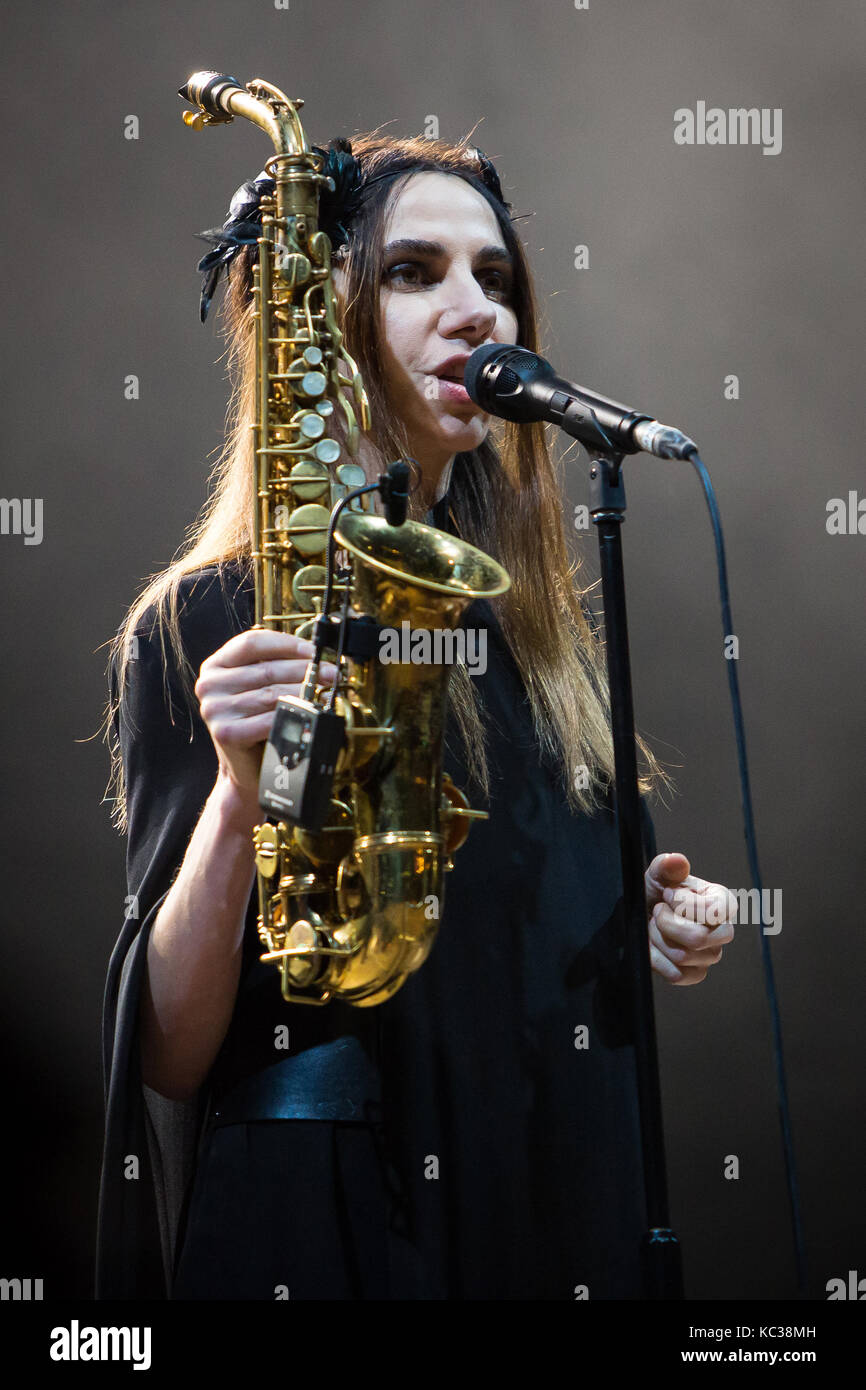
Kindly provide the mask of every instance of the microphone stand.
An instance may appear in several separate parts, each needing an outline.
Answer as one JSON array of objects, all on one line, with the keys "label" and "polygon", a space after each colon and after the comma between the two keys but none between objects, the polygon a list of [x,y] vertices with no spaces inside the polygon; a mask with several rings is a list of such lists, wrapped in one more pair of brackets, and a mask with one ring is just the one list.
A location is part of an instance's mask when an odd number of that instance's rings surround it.
[{"label": "microphone stand", "polygon": [[680,1244],[670,1225],[663,1128],[644,879],[645,868],[642,841],[621,532],[626,504],[621,466],[624,454],[590,447],[590,513],[598,533],[615,768],[616,802],[621,855],[625,933],[625,959],[632,1005],[646,1206],[648,1226],[640,1244],[645,1295],[648,1300],[676,1300],[684,1297]]}]

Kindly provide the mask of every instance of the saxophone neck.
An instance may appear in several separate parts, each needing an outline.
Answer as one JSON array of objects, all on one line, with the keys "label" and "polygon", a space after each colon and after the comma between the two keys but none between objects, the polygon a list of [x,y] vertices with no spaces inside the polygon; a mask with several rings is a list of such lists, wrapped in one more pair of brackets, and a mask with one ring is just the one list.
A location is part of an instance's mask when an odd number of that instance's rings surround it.
[{"label": "saxophone neck", "polygon": [[244,87],[233,77],[211,71],[193,73],[178,93],[198,110],[183,113],[185,123],[195,130],[208,125],[229,123],[236,116],[243,117],[259,127],[270,137],[277,155],[311,155],[298,114],[303,101],[299,98],[292,101],[279,88],[261,79],[255,79]]}]

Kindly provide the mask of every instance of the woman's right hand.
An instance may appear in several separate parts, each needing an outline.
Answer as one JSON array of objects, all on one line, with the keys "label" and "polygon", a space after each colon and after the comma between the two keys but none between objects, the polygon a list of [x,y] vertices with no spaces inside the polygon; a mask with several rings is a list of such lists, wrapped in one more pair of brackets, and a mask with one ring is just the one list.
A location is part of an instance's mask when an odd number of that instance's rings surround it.
[{"label": "woman's right hand", "polygon": [[[310,641],[276,631],[252,629],[235,636],[204,661],[194,690],[217,753],[220,776],[231,784],[241,804],[249,813],[251,820],[262,819],[258,799],[258,785],[264,744],[271,727],[278,697],[285,695],[298,696],[314,646]],[[319,684],[332,686],[337,671],[334,664],[323,662],[319,668]]]}]

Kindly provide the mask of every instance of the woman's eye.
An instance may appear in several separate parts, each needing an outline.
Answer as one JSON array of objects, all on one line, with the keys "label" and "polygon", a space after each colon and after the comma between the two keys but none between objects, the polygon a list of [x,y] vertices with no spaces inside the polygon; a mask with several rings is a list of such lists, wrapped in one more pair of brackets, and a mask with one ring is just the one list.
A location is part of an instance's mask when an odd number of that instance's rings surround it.
[{"label": "woman's eye", "polygon": [[[399,262],[385,269],[383,278],[386,284],[397,289],[415,290],[429,287],[437,282],[437,274],[428,266],[419,262]],[[505,272],[493,268],[477,273],[477,279],[488,296],[504,302],[509,301],[512,291],[511,276]]]},{"label": "woman's eye", "polygon": [[496,270],[489,270],[480,274],[479,278],[487,294],[494,295],[504,300],[509,298],[511,291],[510,278],[500,271]]},{"label": "woman's eye", "polygon": [[385,271],[385,279],[389,284],[406,285],[413,288],[429,282],[429,277],[425,268],[418,263],[412,262],[406,262],[393,265]]}]

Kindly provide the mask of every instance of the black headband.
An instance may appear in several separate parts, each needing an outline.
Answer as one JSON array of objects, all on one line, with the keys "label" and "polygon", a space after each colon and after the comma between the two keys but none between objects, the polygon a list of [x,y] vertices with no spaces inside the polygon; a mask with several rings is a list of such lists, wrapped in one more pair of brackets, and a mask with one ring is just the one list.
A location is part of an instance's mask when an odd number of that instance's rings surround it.
[{"label": "black headband", "polygon": [[[361,209],[371,186],[382,180],[415,170],[426,171],[424,164],[410,158],[380,174],[367,178],[352,151],[351,141],[339,136],[325,149],[312,145],[312,150],[323,157],[322,173],[333,180],[334,191],[322,185],[319,200],[319,226],[329,237],[333,251],[349,241],[349,227]],[[199,261],[197,268],[203,275],[200,308],[201,322],[205,320],[222,271],[228,267],[244,246],[255,245],[261,235],[261,198],[274,192],[275,182],[266,172],[262,171],[255,179],[244,182],[232,197],[227,217],[222,227],[207,230],[197,235],[215,247]],[[512,205],[504,200],[500,181],[494,165],[480,149],[473,147],[467,152],[476,158],[479,170],[465,170],[475,174],[507,213]],[[432,170],[437,171],[461,174],[459,170]]]}]

